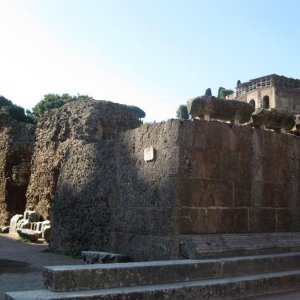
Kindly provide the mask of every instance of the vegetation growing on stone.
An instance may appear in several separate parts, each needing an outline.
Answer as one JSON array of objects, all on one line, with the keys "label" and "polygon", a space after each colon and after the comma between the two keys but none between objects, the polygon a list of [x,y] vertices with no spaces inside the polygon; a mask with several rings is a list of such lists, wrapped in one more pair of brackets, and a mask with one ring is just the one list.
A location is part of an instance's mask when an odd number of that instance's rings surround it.
[{"label": "vegetation growing on stone", "polygon": [[146,114],[143,110],[136,106],[130,105],[128,105],[128,107],[132,112],[135,116],[137,116],[140,120],[140,122],[142,118],[145,118]]},{"label": "vegetation growing on stone", "polygon": [[29,115],[26,115],[24,110],[25,109],[21,107],[12,103],[13,102],[7,99],[3,96],[0,96],[0,110],[2,110],[8,113],[11,117],[12,118],[18,121],[29,123],[34,123],[34,119]]},{"label": "vegetation growing on stone", "polygon": [[218,98],[225,99],[226,97],[227,96],[228,96],[234,93],[234,91],[230,89],[227,89],[223,87],[219,87],[218,92]]},{"label": "vegetation growing on stone", "polygon": [[33,107],[32,113],[37,119],[37,120],[41,118],[45,113],[51,109],[58,108],[69,102],[80,100],[87,100],[92,98],[87,95],[81,95],[77,94],[76,96],[72,96],[67,93],[63,94],[62,95],[49,93],[49,94],[44,95],[43,99],[39,102]]},{"label": "vegetation growing on stone", "polygon": [[176,113],[176,117],[180,119],[188,120],[189,119],[189,115],[188,113],[187,106],[185,105],[180,105],[177,110]]},{"label": "vegetation growing on stone", "polygon": [[205,96],[212,96],[212,93],[211,88],[207,88],[205,92]]}]

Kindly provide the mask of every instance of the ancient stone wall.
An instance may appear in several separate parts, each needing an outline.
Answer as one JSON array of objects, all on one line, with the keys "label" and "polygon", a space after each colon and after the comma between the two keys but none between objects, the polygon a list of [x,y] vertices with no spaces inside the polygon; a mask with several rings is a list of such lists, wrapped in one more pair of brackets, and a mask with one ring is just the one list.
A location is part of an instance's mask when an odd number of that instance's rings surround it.
[{"label": "ancient stone wall", "polygon": [[35,210],[45,218],[43,219],[49,219],[49,214],[50,204],[54,196],[62,163],[69,148],[80,148],[86,144],[114,138],[118,132],[139,126],[139,121],[126,106],[106,101],[86,100],[69,103],[58,109],[52,110],[39,122],[36,132],[36,141],[32,165],[32,173],[27,193],[27,207]]},{"label": "ancient stone wall", "polygon": [[116,190],[116,169],[114,155],[114,141],[108,140],[98,142],[69,148],[62,163],[56,191],[55,195],[51,204],[51,218],[52,228],[51,247],[66,252],[76,254],[81,250],[90,249],[97,250],[105,248],[110,240],[111,227],[113,227],[112,212],[111,208],[115,202]]},{"label": "ancient stone wall", "polygon": [[292,111],[299,114],[300,112],[300,90],[299,88],[297,89],[286,90],[284,89],[277,89],[276,92],[276,106],[286,110]]},{"label": "ancient stone wall", "polygon": [[34,132],[35,126],[14,120],[10,116],[4,112],[0,112],[0,226],[3,225],[8,224],[11,217],[15,214],[24,212],[26,203],[26,199],[25,195],[29,180],[30,174],[30,165],[34,143]]},{"label": "ancient stone wall", "polygon": [[[167,258],[176,258],[179,254],[179,244],[177,240],[177,202],[176,191],[179,184],[178,179],[180,144],[179,129],[180,123],[177,119],[157,124],[143,127],[123,133],[117,142],[116,149],[117,182],[118,190],[114,212],[113,230],[114,240],[114,250],[118,253],[123,253],[130,255],[139,260],[157,260]],[[154,160],[145,161],[144,150],[151,146],[154,150]]]},{"label": "ancient stone wall", "polygon": [[272,232],[289,231],[300,231],[300,141],[299,137],[246,127],[231,126],[225,123],[195,120],[194,122],[185,122],[182,134],[192,137],[190,141],[181,147],[181,162],[180,173],[186,175],[181,177],[178,193],[179,200],[181,204],[180,233],[185,234],[212,233]]},{"label": "ancient stone wall", "polygon": [[[179,165],[178,128],[179,122],[170,121],[150,126],[145,126],[120,134],[118,139],[110,141],[102,141],[77,148],[72,148],[66,156],[66,160],[62,165],[55,196],[53,200],[51,213],[52,231],[51,246],[56,249],[74,253],[78,253],[82,250],[100,250],[127,254],[138,260],[145,259],[159,259],[178,256],[178,243],[174,242],[176,229],[176,201],[177,173]],[[144,149],[152,145],[155,149],[155,160],[144,162]]]},{"label": "ancient stone wall", "polygon": [[[184,234],[300,231],[300,189],[299,185],[300,167],[300,138],[284,134],[280,134],[265,130],[234,126],[219,122],[170,120],[157,124],[145,126],[122,133],[114,140],[94,143],[70,148],[62,166],[52,207],[52,233],[51,246],[62,251],[77,253],[83,250],[99,250],[127,254],[138,260],[150,260],[180,258],[180,237]],[[145,161],[144,150],[151,146],[154,150],[154,159]]]}]

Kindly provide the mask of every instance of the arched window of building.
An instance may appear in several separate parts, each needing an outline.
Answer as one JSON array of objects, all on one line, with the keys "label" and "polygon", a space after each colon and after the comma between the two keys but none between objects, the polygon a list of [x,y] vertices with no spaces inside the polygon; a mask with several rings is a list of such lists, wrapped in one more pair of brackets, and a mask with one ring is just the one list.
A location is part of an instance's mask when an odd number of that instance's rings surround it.
[{"label": "arched window of building", "polygon": [[255,106],[255,100],[253,99],[252,98],[249,102],[249,104],[253,106],[255,109],[256,104]]},{"label": "arched window of building", "polygon": [[270,107],[269,100],[269,96],[264,96],[263,99],[263,108],[265,109],[269,109]]}]

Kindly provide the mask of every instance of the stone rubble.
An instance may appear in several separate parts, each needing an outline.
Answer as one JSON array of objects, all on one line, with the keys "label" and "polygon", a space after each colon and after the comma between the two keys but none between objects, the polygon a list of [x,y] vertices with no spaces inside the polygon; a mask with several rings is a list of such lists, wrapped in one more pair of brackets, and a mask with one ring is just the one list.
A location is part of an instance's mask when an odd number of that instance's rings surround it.
[{"label": "stone rubble", "polygon": [[250,121],[251,115],[254,111],[254,107],[250,104],[236,100],[230,100],[230,101],[212,96],[202,96],[200,97],[196,97],[188,101],[187,104],[188,113],[194,118],[196,117],[206,119],[204,120],[216,119],[225,121],[229,121],[235,124],[246,123]]},{"label": "stone rubble", "polygon": [[83,260],[86,264],[90,264],[109,263],[114,263],[131,262],[133,258],[131,258],[127,255],[112,253],[105,252],[89,251],[82,251],[81,256]]},{"label": "stone rubble", "polygon": [[26,204],[26,198],[25,196],[30,176],[31,159],[33,151],[35,138],[35,125],[25,123],[12,119],[8,114],[1,110],[0,111],[0,227],[9,225],[9,220],[15,215],[24,211]]},{"label": "stone rubble", "polygon": [[242,124],[264,129],[270,129],[275,131],[286,132],[297,135],[300,135],[300,115],[281,109],[263,109],[265,108],[254,109],[254,106],[248,103],[237,100],[228,100],[217,98],[213,96],[202,96],[193,98],[187,102],[188,111],[192,118],[199,118],[208,121],[211,119],[230,122],[236,125]]},{"label": "stone rubble", "polygon": [[51,225],[49,220],[41,221],[42,218],[37,212],[33,211],[26,210],[23,215],[20,214],[14,215],[10,222],[9,231],[10,234],[18,234],[22,238],[30,240],[32,242],[36,242],[40,239],[44,239],[47,242],[49,242],[50,238]]}]

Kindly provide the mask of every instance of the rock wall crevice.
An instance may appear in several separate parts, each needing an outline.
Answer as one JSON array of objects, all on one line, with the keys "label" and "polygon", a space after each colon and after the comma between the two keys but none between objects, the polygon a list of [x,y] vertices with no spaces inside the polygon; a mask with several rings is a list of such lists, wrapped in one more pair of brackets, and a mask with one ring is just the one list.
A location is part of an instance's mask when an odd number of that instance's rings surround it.
[{"label": "rock wall crevice", "polygon": [[11,217],[16,214],[24,212],[26,203],[26,192],[30,176],[30,166],[34,145],[34,134],[35,126],[33,125],[13,120],[9,115],[4,112],[0,112],[0,225],[7,225]]}]

